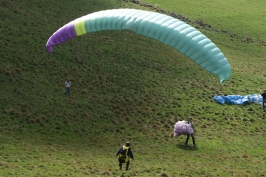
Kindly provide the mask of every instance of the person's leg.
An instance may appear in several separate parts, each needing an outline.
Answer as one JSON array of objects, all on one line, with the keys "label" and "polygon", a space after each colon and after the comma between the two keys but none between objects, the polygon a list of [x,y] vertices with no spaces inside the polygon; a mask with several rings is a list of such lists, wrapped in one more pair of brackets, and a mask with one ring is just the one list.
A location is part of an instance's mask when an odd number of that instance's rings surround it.
[{"label": "person's leg", "polygon": [[68,87],[66,87],[66,93],[64,94],[69,95],[70,95],[70,88]]},{"label": "person's leg", "polygon": [[126,161],[126,170],[130,169],[129,168],[129,163],[130,163],[129,159],[127,163]]},{"label": "person's leg", "polygon": [[264,98],[262,101],[262,109],[265,110],[265,108],[266,100]]},{"label": "person's leg", "polygon": [[195,139],[193,134],[191,136],[192,138],[193,144],[195,147],[196,143],[195,145]]},{"label": "person's leg", "polygon": [[185,144],[186,146],[188,143],[188,139],[189,141],[190,135],[188,133],[187,136]]},{"label": "person's leg", "polygon": [[122,168],[122,162],[119,162],[120,171]]}]

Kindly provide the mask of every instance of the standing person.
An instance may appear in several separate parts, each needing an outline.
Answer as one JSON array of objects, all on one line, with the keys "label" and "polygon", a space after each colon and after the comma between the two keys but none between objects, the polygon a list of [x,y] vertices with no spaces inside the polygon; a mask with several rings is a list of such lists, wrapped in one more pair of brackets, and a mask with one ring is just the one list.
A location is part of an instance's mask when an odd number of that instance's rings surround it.
[{"label": "standing person", "polygon": [[266,98],[266,90],[263,90],[265,91],[261,94],[262,98],[262,109],[265,110]]},{"label": "standing person", "polygon": [[70,91],[71,81],[68,79],[65,83],[66,90],[65,95],[68,95],[66,94],[70,95]]},{"label": "standing person", "polygon": [[124,145],[117,151],[116,156],[118,156],[118,158],[120,170],[122,170],[122,163],[126,163],[126,170],[130,169],[129,168],[129,166],[130,160],[129,162],[129,157],[134,160],[133,154],[130,147],[130,142],[128,142]]},{"label": "standing person", "polygon": [[[195,142],[194,133],[192,134],[187,134],[187,138],[185,144],[186,146],[188,143],[188,139],[189,141],[190,135],[192,137],[193,145],[196,146]],[[188,122],[188,124],[190,124],[195,133],[194,125],[193,124],[192,117],[189,117]]]}]

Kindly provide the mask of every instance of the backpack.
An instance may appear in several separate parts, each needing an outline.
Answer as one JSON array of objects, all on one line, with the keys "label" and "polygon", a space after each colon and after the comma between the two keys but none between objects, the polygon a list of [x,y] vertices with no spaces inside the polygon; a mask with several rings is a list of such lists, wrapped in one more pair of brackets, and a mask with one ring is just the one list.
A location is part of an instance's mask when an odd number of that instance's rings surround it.
[{"label": "backpack", "polygon": [[130,147],[123,146],[121,150],[120,151],[118,158],[119,162],[120,162],[124,163],[128,161],[128,150]]}]

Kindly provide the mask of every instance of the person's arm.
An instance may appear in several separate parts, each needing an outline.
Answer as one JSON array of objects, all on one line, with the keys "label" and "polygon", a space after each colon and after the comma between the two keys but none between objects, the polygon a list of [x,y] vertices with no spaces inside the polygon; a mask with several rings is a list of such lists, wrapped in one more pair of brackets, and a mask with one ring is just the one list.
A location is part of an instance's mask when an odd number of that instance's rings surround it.
[{"label": "person's arm", "polygon": [[131,148],[129,148],[128,154],[130,157],[130,158],[134,160],[133,154],[131,150]]},{"label": "person's arm", "polygon": [[116,154],[115,156],[119,156],[118,155],[120,152],[122,148],[119,148],[119,149]]}]

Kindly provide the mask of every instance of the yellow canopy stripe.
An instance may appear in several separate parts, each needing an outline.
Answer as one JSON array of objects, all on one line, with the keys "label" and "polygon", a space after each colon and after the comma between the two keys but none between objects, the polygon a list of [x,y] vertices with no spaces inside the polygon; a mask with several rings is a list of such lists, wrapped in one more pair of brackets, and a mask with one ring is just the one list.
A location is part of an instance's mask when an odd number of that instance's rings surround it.
[{"label": "yellow canopy stripe", "polygon": [[80,21],[76,21],[74,25],[74,26],[77,36],[80,36],[87,33],[85,27],[85,21],[83,20],[78,20]]}]

